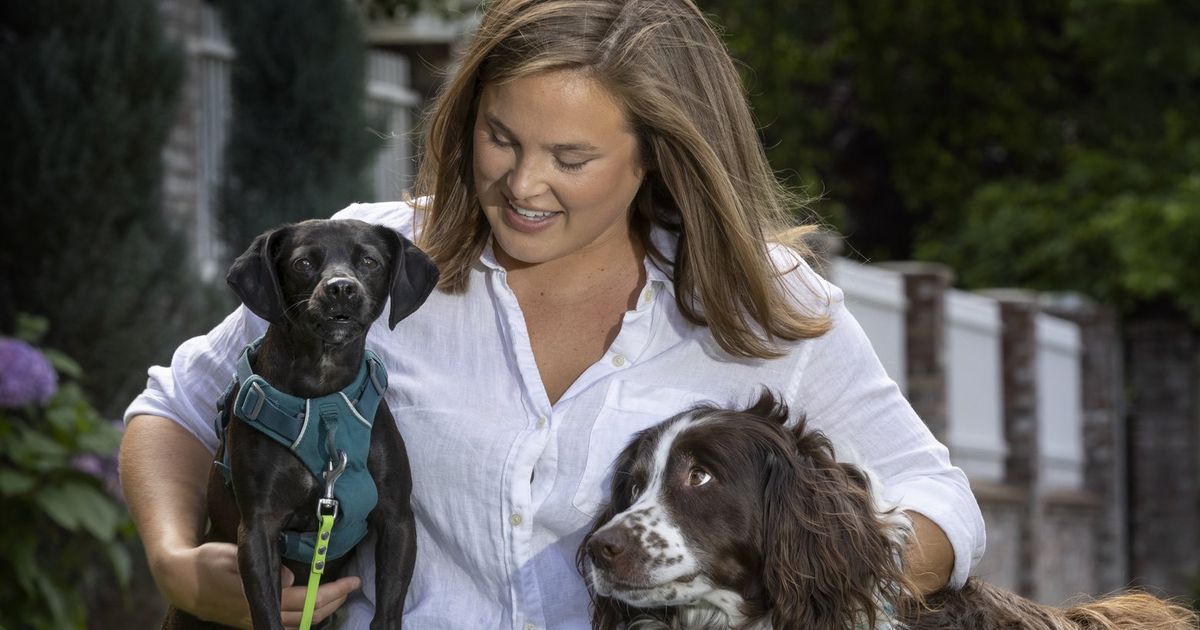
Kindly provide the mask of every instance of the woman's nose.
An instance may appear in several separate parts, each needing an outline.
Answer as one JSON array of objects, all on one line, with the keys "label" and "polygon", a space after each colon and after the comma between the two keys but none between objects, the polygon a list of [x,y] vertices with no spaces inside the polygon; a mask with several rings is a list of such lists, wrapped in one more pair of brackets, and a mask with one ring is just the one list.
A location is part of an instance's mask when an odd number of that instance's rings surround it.
[{"label": "woman's nose", "polygon": [[546,166],[537,164],[533,159],[527,156],[523,156],[517,159],[512,169],[508,172],[507,185],[516,200],[533,198],[546,191],[548,187],[544,170]]}]

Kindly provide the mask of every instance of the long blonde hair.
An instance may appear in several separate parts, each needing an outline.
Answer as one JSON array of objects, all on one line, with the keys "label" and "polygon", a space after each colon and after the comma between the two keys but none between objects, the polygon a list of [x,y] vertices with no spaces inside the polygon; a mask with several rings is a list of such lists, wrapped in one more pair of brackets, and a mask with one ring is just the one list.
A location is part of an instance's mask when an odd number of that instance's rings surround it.
[{"label": "long blonde hair", "polygon": [[[429,118],[424,150],[413,192],[415,197],[426,197],[418,243],[440,267],[442,290],[461,292],[491,233],[474,188],[472,159],[474,118],[482,85],[559,69],[582,71],[608,89],[622,106],[637,137],[646,177],[633,203],[633,226],[655,265],[673,270],[677,305],[689,322],[708,327],[721,348],[733,356],[767,358],[783,354],[776,340],[792,341],[822,335],[830,326],[827,315],[805,312],[784,285],[768,251],[768,242],[784,243],[803,255],[809,252],[799,238],[810,229],[792,225],[789,209],[796,200],[780,183],[768,164],[734,64],[715,31],[691,0],[495,0],[487,4],[484,16],[453,77],[444,85]],[[675,260],[667,260],[648,238],[653,223],[679,236]]]}]

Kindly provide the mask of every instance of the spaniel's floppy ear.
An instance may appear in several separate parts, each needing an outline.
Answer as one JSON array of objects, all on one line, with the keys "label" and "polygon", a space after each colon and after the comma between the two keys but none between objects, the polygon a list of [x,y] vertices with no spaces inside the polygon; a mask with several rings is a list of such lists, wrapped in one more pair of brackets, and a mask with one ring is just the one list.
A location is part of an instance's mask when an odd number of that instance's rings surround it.
[{"label": "spaniel's floppy ear", "polygon": [[764,547],[764,584],[771,600],[772,624],[778,628],[826,629],[875,626],[880,594],[886,597],[889,586],[903,581],[896,548],[867,491],[834,460],[828,440],[818,432],[806,432],[803,419],[792,432],[794,450],[770,454],[766,461]]},{"label": "spaniel's floppy ear", "polygon": [[277,245],[292,226],[283,226],[263,233],[256,237],[247,250],[233,262],[226,277],[227,282],[241,301],[252,312],[272,324],[283,324],[285,307],[274,258]]},{"label": "spaniel's floppy ear", "polygon": [[391,228],[378,225],[373,227],[388,241],[391,255],[390,306],[388,322],[390,328],[394,329],[399,322],[411,314],[424,303],[438,282],[439,272],[436,266],[428,256],[410,241]]}]

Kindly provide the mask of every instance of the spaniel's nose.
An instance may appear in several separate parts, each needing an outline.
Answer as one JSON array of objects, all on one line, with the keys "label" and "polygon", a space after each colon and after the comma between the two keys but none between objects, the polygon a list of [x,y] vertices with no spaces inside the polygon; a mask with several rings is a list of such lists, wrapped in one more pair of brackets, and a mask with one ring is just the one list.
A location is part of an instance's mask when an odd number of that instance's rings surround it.
[{"label": "spaniel's nose", "polygon": [[631,537],[628,528],[618,526],[605,528],[593,535],[587,544],[587,551],[593,563],[599,568],[608,569],[613,567],[631,546]]}]

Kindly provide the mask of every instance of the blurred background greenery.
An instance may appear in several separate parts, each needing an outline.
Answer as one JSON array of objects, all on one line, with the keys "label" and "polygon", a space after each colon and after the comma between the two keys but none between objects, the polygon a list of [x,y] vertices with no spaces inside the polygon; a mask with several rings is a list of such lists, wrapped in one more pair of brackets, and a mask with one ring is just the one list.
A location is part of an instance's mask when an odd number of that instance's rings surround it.
[{"label": "blurred background greenery", "polygon": [[[1200,325],[1200,43],[1200,4],[1192,0],[1014,0],[1010,2],[903,1],[697,0],[719,26],[739,62],[772,164],[790,184],[814,198],[810,208],[844,237],[846,255],[870,261],[917,259],[948,263],[963,288],[1006,286],[1083,293],[1132,317],[1154,312]],[[164,148],[185,94],[184,46],[166,35],[160,13],[168,0],[48,0],[0,4],[0,169],[0,335],[57,349],[64,388],[52,399],[6,408],[0,420],[0,499],[4,513],[22,515],[19,533],[9,517],[0,538],[17,546],[0,553],[0,570],[29,578],[0,581],[0,628],[84,627],[87,608],[136,609],[129,597],[92,592],[106,568],[124,586],[138,551],[122,507],[111,513],[94,494],[112,486],[112,420],[143,385],[146,365],[165,362],[180,340],[208,329],[232,304],[224,289],[200,277],[186,243],[187,226],[162,211]],[[218,212],[222,240],[236,253],[256,232],[284,221],[323,215],[367,196],[365,173],[381,143],[364,130],[376,124],[363,107],[366,31],[378,22],[405,23],[427,13],[470,24],[473,3],[448,0],[223,0],[214,3],[240,59],[232,78],[234,105]],[[64,492],[87,495],[92,517],[78,516],[56,499]],[[108,464],[73,465],[84,454],[107,457]],[[108,557],[84,576],[80,561]],[[418,60],[434,75],[451,64]],[[99,483],[79,482],[80,470],[93,472]],[[31,457],[34,446],[54,455]]]}]

